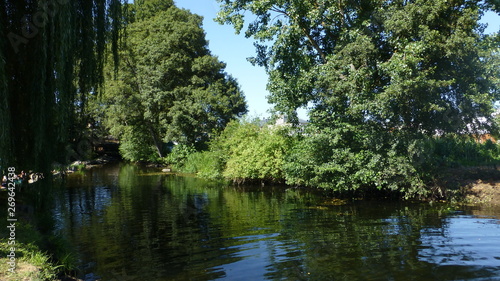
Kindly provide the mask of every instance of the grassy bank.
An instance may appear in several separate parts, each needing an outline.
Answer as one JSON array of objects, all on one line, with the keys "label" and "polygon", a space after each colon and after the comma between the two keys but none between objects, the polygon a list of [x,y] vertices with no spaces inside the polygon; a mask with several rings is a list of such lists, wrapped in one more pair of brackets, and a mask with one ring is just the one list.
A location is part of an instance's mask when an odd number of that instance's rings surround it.
[{"label": "grassy bank", "polygon": [[[54,236],[46,237],[39,232],[31,225],[17,222],[15,230],[15,244],[9,244],[9,240],[5,238],[0,239],[0,280],[58,280],[58,276],[60,276],[61,272],[70,271],[74,268],[74,259],[67,249],[63,239]],[[12,256],[13,252],[15,256],[15,269],[7,256]],[[7,237],[4,231],[2,229],[2,237]],[[49,247],[52,252],[47,252]],[[14,252],[12,248],[15,247]]]},{"label": "grassy bank", "polygon": [[[74,273],[77,261],[73,248],[66,239],[51,230],[54,223],[51,212],[47,210],[51,197],[51,186],[46,179],[29,185],[25,184],[17,187],[15,195],[15,217],[17,221],[13,222],[7,221],[7,206],[1,208],[0,217],[5,218],[0,221],[0,280],[56,280],[65,275]],[[0,190],[0,202],[7,202],[7,190]],[[15,264],[10,263],[11,257],[15,258]]]}]

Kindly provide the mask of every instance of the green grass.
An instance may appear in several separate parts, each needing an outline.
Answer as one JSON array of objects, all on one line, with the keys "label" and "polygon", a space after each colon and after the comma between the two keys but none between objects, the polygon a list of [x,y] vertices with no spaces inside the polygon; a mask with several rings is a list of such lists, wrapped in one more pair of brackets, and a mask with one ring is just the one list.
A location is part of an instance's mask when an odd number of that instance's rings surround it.
[{"label": "green grass", "polygon": [[7,262],[9,261],[6,256],[10,251],[11,245],[8,245],[6,238],[0,241],[0,251],[2,255],[0,259],[0,280],[56,280],[56,275],[58,271],[62,266],[55,265],[50,262],[50,256],[42,251],[36,246],[32,244],[16,243],[15,248],[16,246],[16,267],[13,273],[9,271],[10,266]]},{"label": "green grass", "polygon": [[[66,240],[61,237],[52,235],[46,238],[32,226],[24,223],[16,223],[16,236],[15,245],[8,245],[8,239],[4,238],[0,239],[0,280],[17,280],[57,280],[57,275],[62,272],[68,273],[76,269],[76,256],[70,251],[71,247],[67,244]],[[10,248],[15,246],[16,268],[13,273],[9,272],[10,264],[9,266],[7,256],[10,252]],[[50,249],[50,253],[44,250],[45,249]],[[2,235],[2,237],[7,237],[7,235]]]}]

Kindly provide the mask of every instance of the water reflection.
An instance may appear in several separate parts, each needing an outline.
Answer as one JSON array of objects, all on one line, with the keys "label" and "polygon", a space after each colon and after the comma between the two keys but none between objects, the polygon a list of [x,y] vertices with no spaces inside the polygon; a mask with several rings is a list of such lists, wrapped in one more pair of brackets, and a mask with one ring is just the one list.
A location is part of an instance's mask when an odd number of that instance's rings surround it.
[{"label": "water reflection", "polygon": [[456,216],[447,219],[446,228],[442,229],[436,229],[430,228],[422,230],[422,249],[418,252],[421,260],[445,266],[453,265],[466,266],[474,266],[478,265],[494,267],[500,265],[500,235],[500,225],[498,220],[492,219],[477,218],[466,216]]},{"label": "water reflection", "polygon": [[358,202],[341,205],[324,205],[321,197],[305,192],[267,188],[240,189],[220,186],[194,178],[166,175],[131,165],[116,165],[73,176],[67,182],[68,188],[59,194],[55,211],[57,215],[57,226],[77,247],[81,255],[83,274],[93,272],[107,280],[212,280],[216,279],[237,280],[423,280],[492,279],[500,276],[500,226],[497,214],[490,211],[477,216],[472,215],[477,210],[464,210],[460,213],[450,211],[446,206],[431,206],[427,204],[401,204],[374,202]]}]

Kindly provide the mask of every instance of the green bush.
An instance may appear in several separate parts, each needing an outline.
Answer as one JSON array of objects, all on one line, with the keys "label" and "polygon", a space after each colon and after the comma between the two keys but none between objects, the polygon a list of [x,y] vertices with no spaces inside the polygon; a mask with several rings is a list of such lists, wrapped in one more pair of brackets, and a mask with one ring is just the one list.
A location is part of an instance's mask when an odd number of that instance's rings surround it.
[{"label": "green bush", "polygon": [[150,144],[144,142],[145,137],[143,136],[147,133],[135,130],[131,127],[125,127],[122,135],[120,139],[120,144],[119,149],[120,153],[124,159],[131,161],[144,161],[155,162],[159,160],[158,154],[155,149],[154,145]]},{"label": "green bush", "polygon": [[284,180],[283,168],[285,157],[292,145],[294,141],[291,135],[291,129],[287,127],[261,127],[258,120],[253,121],[231,122],[221,136],[211,143],[211,150],[221,155],[221,162],[226,164],[222,174],[226,178],[236,182],[255,181],[265,181],[280,182]]},{"label": "green bush", "polygon": [[354,127],[345,126],[334,129],[317,130],[311,129],[305,138],[296,144],[288,155],[284,170],[287,184],[294,185],[316,187],[335,190],[340,192],[357,190],[363,188],[387,189],[408,194],[419,194],[424,193],[422,180],[408,158],[398,154],[396,144],[386,147],[367,146],[372,142],[364,132]]},{"label": "green bush", "polygon": [[459,165],[462,166],[474,166],[489,165],[497,162],[499,155],[499,151],[498,146],[489,140],[484,143],[479,143],[471,138],[443,137],[435,140],[436,143],[435,148],[435,154],[442,159],[444,165],[451,166]]},{"label": "green bush", "polygon": [[439,169],[459,167],[495,165],[500,163],[500,149],[498,145],[489,140],[484,143],[479,143],[470,137],[461,135],[449,135],[438,137],[428,137],[424,139],[414,141],[409,152],[413,159],[413,163],[416,168],[429,174],[439,173]]},{"label": "green bush", "polygon": [[184,167],[189,156],[195,153],[197,151],[196,150],[193,146],[184,144],[177,144],[172,150],[164,159],[164,162],[169,165],[172,165],[173,168],[180,171],[184,170]]},{"label": "green bush", "polygon": [[267,128],[262,128],[253,136],[242,139],[238,146],[234,147],[230,153],[231,157],[228,159],[224,173],[225,177],[236,181],[255,180],[281,181],[284,179],[283,166],[285,162],[285,157],[292,144],[290,137],[286,135],[286,131],[278,128],[273,129]]},{"label": "green bush", "polygon": [[426,196],[431,193],[431,183],[439,176],[443,169],[456,167],[493,165],[500,163],[500,147],[489,140],[482,144],[469,137],[461,135],[411,137],[407,136],[400,136],[393,132],[378,134],[378,140],[372,132],[365,132],[360,128],[346,125],[332,128],[315,129],[311,127],[307,135],[289,152],[284,168],[287,184],[316,187],[343,191],[356,190],[362,188],[373,188],[396,191],[402,193],[405,197]]},{"label": "green bush", "polygon": [[290,134],[290,129],[277,127],[261,127],[258,120],[231,121],[224,131],[217,137],[210,142],[210,151],[196,152],[192,149],[177,146],[168,157],[167,161],[174,164],[175,169],[188,173],[197,173],[198,176],[209,179],[218,179],[225,178],[235,182],[256,181],[266,181],[279,182],[284,180],[283,167],[286,155],[291,147],[294,139]]},{"label": "green bush", "polygon": [[224,168],[224,164],[222,161],[222,157],[215,152],[211,151],[205,151],[201,152],[196,152],[188,155],[184,163],[184,165],[180,170],[181,172],[190,173],[196,173],[199,177],[207,179],[219,180],[223,178],[222,173]]}]

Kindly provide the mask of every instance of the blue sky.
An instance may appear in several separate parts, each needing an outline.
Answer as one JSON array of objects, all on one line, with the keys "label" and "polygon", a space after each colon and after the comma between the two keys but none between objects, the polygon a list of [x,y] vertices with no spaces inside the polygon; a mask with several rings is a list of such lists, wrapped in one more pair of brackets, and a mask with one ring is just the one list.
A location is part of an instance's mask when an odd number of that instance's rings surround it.
[{"label": "blue sky", "polygon": [[[266,97],[270,93],[266,90],[267,78],[264,68],[251,65],[246,58],[254,56],[255,50],[252,39],[245,38],[243,34],[236,35],[232,26],[225,25],[221,25],[213,21],[219,8],[219,6],[216,0],[174,0],[177,6],[189,10],[193,13],[200,15],[204,17],[204,27],[206,34],[206,38],[209,42],[209,47],[213,55],[218,56],[220,60],[227,63],[226,72],[230,74],[237,79],[246,97],[250,116],[255,117],[267,117],[271,115],[267,112],[273,107],[268,103]],[[497,14],[489,13],[483,17],[482,22],[489,24],[486,33],[498,32],[500,29],[500,18]],[[307,119],[305,109],[298,112],[300,118]]]}]

